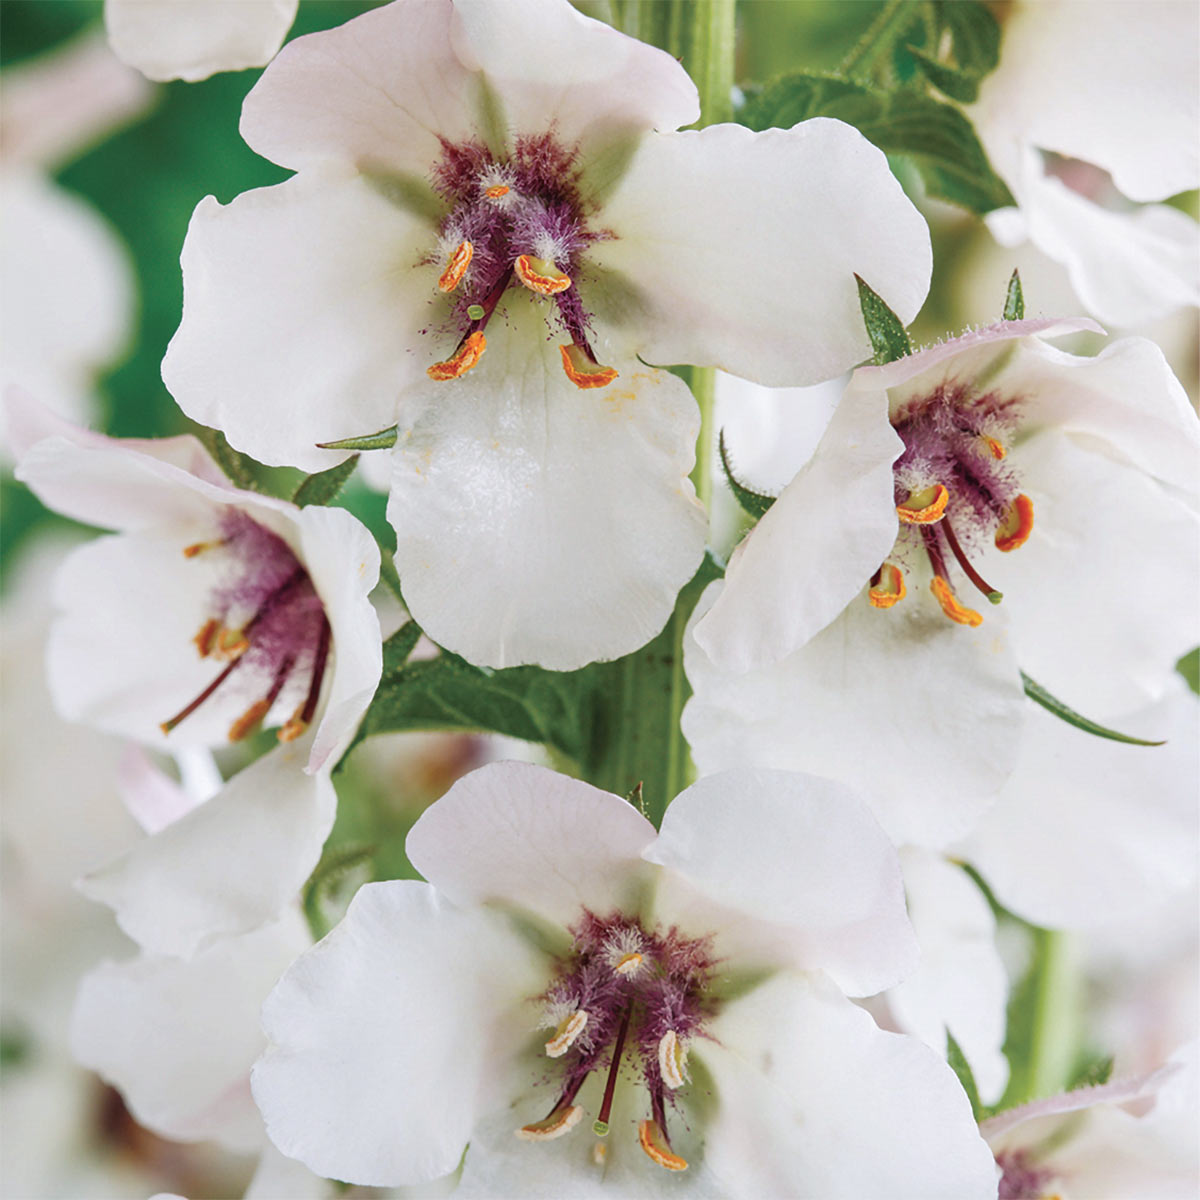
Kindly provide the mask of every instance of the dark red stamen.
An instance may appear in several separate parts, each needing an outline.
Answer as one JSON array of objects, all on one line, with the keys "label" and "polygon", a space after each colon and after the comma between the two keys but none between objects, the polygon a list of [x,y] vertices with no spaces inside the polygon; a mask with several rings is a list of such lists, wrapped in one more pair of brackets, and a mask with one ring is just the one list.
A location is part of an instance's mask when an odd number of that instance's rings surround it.
[{"label": "dark red stamen", "polygon": [[205,701],[209,699],[236,668],[246,657],[242,655],[225,667],[215,679],[194,699],[173,717],[161,723],[160,727],[164,734],[168,734],[185,719],[196,711]]},{"label": "dark red stamen", "polygon": [[632,1004],[626,1007],[616,1039],[600,1112],[594,1124],[595,1131],[602,1136],[601,1129],[606,1133],[614,1097],[621,1059],[631,1018]]},{"label": "dark red stamen", "polygon": [[320,633],[314,661],[309,691],[300,714],[300,720],[306,725],[310,724],[315,713],[326,667],[331,638],[331,630],[328,620],[322,616]]},{"label": "dark red stamen", "polygon": [[1002,599],[1002,593],[991,586],[975,569],[967,558],[952,528],[948,519],[943,518],[941,525],[951,550],[959,564],[973,585],[993,604],[998,604]]},{"label": "dark red stamen", "polygon": [[478,307],[483,308],[483,315],[473,320],[463,340],[473,332],[484,330],[501,298],[513,277],[513,268],[511,264],[508,268],[500,277],[482,302],[478,302]]}]

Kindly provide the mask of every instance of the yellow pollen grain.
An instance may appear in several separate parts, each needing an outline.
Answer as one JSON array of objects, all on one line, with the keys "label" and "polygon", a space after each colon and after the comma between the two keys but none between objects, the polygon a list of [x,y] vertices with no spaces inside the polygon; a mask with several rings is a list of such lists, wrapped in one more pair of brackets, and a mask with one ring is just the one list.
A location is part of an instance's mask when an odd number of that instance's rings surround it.
[{"label": "yellow pollen grain", "polygon": [[471,242],[464,240],[458,246],[451,255],[445,269],[439,278],[438,285],[439,290],[445,293],[453,292],[462,280],[465,275],[473,256],[473,246]]},{"label": "yellow pollen grain", "polygon": [[949,584],[939,576],[935,576],[930,583],[930,588],[946,616],[953,622],[971,627],[977,627],[982,623],[983,619],[980,613],[963,605],[957,598]]},{"label": "yellow pollen grain", "polygon": [[639,1123],[639,1143],[643,1151],[657,1164],[665,1169],[678,1172],[689,1168],[686,1160],[672,1152],[666,1142],[663,1134],[656,1121],[647,1119]]},{"label": "yellow pollen grain", "polygon": [[1028,539],[1033,529],[1034,517],[1032,500],[1026,494],[1019,494],[1012,503],[994,536],[995,545],[1001,552],[1010,552],[1022,546]]},{"label": "yellow pollen grain", "polygon": [[553,1140],[564,1135],[576,1126],[583,1117],[583,1109],[577,1105],[572,1105],[562,1109],[557,1109],[544,1120],[524,1126],[515,1131],[515,1135],[518,1139],[526,1141],[544,1141]]},{"label": "yellow pollen grain", "polygon": [[270,708],[270,703],[264,699],[257,700],[234,722],[230,728],[228,736],[231,742],[237,742],[243,740],[256,730]]},{"label": "yellow pollen grain", "polygon": [[579,1009],[572,1013],[560,1023],[553,1038],[544,1044],[548,1057],[560,1057],[572,1046],[587,1025],[589,1015],[586,1010]]},{"label": "yellow pollen grain", "polygon": [[486,338],[481,330],[476,330],[469,335],[450,359],[437,363],[427,368],[427,376],[436,381],[445,381],[460,377],[477,365],[486,349]]},{"label": "yellow pollen grain", "polygon": [[607,1159],[608,1151],[608,1147],[606,1143],[598,1140],[593,1145],[591,1153],[592,1162],[598,1166],[603,1166]]},{"label": "yellow pollen grain", "polygon": [[554,263],[527,255],[519,255],[514,262],[514,271],[521,283],[530,290],[543,295],[555,295],[570,288],[572,282],[571,278],[559,270]]},{"label": "yellow pollen grain", "polygon": [[905,504],[897,506],[898,517],[904,524],[931,524],[940,521],[945,513],[949,498],[949,493],[945,486],[939,483],[919,493],[911,494]]},{"label": "yellow pollen grain", "polygon": [[593,361],[577,345],[560,345],[563,368],[568,378],[580,389],[604,388],[618,377],[618,373],[614,368],[601,366]]},{"label": "yellow pollen grain", "polygon": [[900,568],[894,564],[885,562],[880,569],[880,581],[869,589],[869,599],[872,606],[882,609],[890,608],[906,596],[906,587],[904,575]]}]

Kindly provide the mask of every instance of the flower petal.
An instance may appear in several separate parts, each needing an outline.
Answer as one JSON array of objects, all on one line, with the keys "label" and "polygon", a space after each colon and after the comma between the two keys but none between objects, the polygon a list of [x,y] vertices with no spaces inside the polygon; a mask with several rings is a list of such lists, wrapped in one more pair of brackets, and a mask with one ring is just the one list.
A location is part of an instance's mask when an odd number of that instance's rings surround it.
[{"label": "flower petal", "polygon": [[[894,848],[865,805],[851,790],[828,780],[777,771],[743,769],[720,772],[686,788],[666,810],[659,837],[641,856],[682,875],[703,897],[734,914],[732,927],[721,942],[723,958],[789,962],[807,970],[823,969],[847,992],[866,996],[893,984],[916,965],[917,945],[905,911],[903,887]],[[662,899],[658,907],[669,920],[685,920]],[[686,920],[704,922],[688,912]],[[728,941],[738,949],[723,949]]]},{"label": "flower petal", "polygon": [[815,453],[736,550],[729,563],[725,586],[694,630],[695,640],[713,662],[735,673],[769,666],[801,647],[851,603],[889,553],[897,537],[892,465],[904,446],[889,423],[886,392],[851,389],[845,393]]},{"label": "flower petal", "polygon": [[242,194],[225,207],[207,197],[193,215],[182,253],[185,291],[183,319],[164,358],[162,378],[188,416],[224,431],[233,446],[266,463],[319,471],[345,458],[345,453],[316,449],[316,443],[374,432],[395,422],[397,393],[433,361],[430,345],[419,331],[422,315],[435,295],[436,269],[415,269],[422,258],[436,247],[432,229],[389,201],[356,174],[317,172]]},{"label": "flower petal", "polygon": [[340,926],[286,973],[263,1007],[263,1023],[271,1045],[252,1073],[254,1095],[276,1147],[322,1175],[348,1182],[386,1186],[434,1180],[457,1168],[480,1106],[490,1100],[493,1081],[527,1037],[529,1016],[522,1003],[546,984],[546,970],[501,920],[481,912],[456,910],[424,883],[396,881],[361,887]]},{"label": "flower petal", "polygon": [[194,83],[220,71],[230,71],[265,65],[279,49],[296,15],[299,0],[180,0],[105,0],[104,17],[110,44],[116,56],[155,81],[183,79]]},{"label": "flower petal", "polygon": [[328,1200],[330,1186],[328,1181],[310,1171],[302,1164],[281,1154],[271,1143],[267,1142],[264,1147],[253,1177],[244,1195],[244,1200]]},{"label": "flower petal", "polygon": [[179,1140],[217,1139],[239,1151],[261,1146],[262,1126],[248,1090],[249,1069],[264,1045],[257,1014],[263,998],[283,970],[310,941],[298,914],[289,914],[280,922],[242,937],[221,940],[189,962],[148,954],[123,962],[108,961],[83,978],[72,1021],[71,1044],[74,1055],[120,1090],[137,1121],[164,1136]]},{"label": "flower petal", "polygon": [[1059,2],[1016,5],[1005,19],[1003,52],[998,67],[984,79],[970,115],[988,148],[1016,141],[1098,165],[1111,173],[1118,188],[1132,200],[1159,200],[1200,185],[1200,157],[1194,137],[1200,114],[1195,47],[1200,37],[1195,5],[1128,0],[1095,7]]},{"label": "flower petal", "polygon": [[414,866],[453,901],[460,904],[496,902],[530,912],[561,926],[575,921],[585,906],[602,915],[636,900],[636,884],[648,874],[639,857],[655,836],[653,827],[630,803],[585,783],[529,763],[492,763],[466,775],[420,817],[409,834],[405,849]]},{"label": "flower petal", "polygon": [[820,978],[778,975],[719,1013],[710,1027],[717,1044],[697,1046],[696,1053],[712,1074],[719,1103],[707,1133],[706,1162],[728,1185],[730,1197],[818,1196],[825,1200],[886,1196],[891,1200],[963,1200],[996,1197],[996,1171],[990,1151],[979,1136],[965,1096],[949,1068],[917,1039],[880,1031],[868,1016]]},{"label": "flower petal", "polygon": [[1021,548],[1007,555],[989,547],[976,558],[980,569],[1003,593],[1022,668],[1061,701],[1100,721],[1161,696],[1173,677],[1175,660],[1200,641],[1200,610],[1176,598],[1193,595],[1200,579],[1200,522],[1195,514],[1143,472],[1112,457],[1092,439],[1066,437],[1050,430],[1021,445],[1012,457],[1036,513],[1035,532]]},{"label": "flower petal", "polygon": [[694,574],[702,555],[707,522],[688,479],[698,426],[695,402],[680,380],[624,357],[611,359],[622,375],[605,388],[580,390],[564,375],[535,310],[514,304],[507,327],[497,329],[479,366],[459,380],[429,384],[405,395],[387,516],[397,532],[396,562],[409,608],[431,638],[473,662],[495,668],[530,663],[562,671],[632,652],[658,633],[670,616],[678,590]]},{"label": "flower petal", "polygon": [[1002,1052],[1006,1029],[1007,975],[996,946],[996,921],[985,897],[961,867],[937,855],[911,847],[901,853],[908,913],[920,945],[921,960],[915,972],[887,993],[888,1006],[901,1029],[916,1036],[944,1056],[948,1032],[954,1037],[971,1067],[982,1099],[989,1103],[998,1100],[1008,1079],[1008,1064]]},{"label": "flower petal", "polygon": [[754,133],[735,124],[645,138],[601,217],[618,235],[589,249],[589,261],[620,276],[622,288],[599,289],[596,315],[627,326],[643,357],[652,362],[710,364],[765,384],[794,386],[828,380],[870,354],[853,274],[860,273],[906,323],[913,319],[927,292],[932,262],[928,229],[889,171],[884,155],[850,126],[820,117],[788,129]]},{"label": "flower petal", "polygon": [[[844,782],[859,792],[895,842],[937,847],[966,832],[989,803],[1015,762],[1025,706],[1017,665],[1004,633],[1002,612],[995,612],[980,630],[953,625],[917,595],[885,612],[871,607],[864,592],[807,645],[773,667],[738,675],[718,669],[690,636],[685,639],[685,667],[694,692],[683,711],[683,729],[702,774],[749,764],[817,774]],[[717,593],[715,583],[700,599],[692,619],[699,620]]]},{"label": "flower petal", "polygon": [[274,920],[312,872],[333,822],[337,798],[327,773],[307,774],[303,771],[311,737],[278,747],[233,777],[219,794],[104,867],[86,876],[78,885],[83,894],[114,909],[121,928],[147,950],[188,958],[220,938],[245,933]]},{"label": "flower petal", "polygon": [[1195,767],[1197,760],[1197,700],[1180,682],[1166,699],[1139,712],[1124,714],[1117,723],[1122,731],[1169,740],[1167,745],[1153,748],[1123,745],[1092,737],[1039,710],[1031,712],[1016,769],[997,802],[957,850],[978,868],[1003,905],[1033,923],[1054,928],[1090,927],[1153,908],[1186,887],[1196,873]]}]

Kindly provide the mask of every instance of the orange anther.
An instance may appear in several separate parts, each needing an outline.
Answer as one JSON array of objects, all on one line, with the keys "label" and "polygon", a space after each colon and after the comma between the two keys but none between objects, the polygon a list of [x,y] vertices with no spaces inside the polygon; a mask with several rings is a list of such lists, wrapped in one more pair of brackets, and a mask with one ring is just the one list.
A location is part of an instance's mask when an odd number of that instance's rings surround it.
[{"label": "orange anther", "polygon": [[576,1105],[568,1105],[556,1109],[544,1120],[524,1126],[514,1132],[520,1140],[532,1141],[543,1141],[552,1140],[564,1135],[576,1126],[583,1117],[583,1109]]},{"label": "orange anther", "polygon": [[615,369],[599,365],[578,345],[559,345],[564,370],[570,380],[578,387],[584,389],[605,387],[618,377],[618,373]]},{"label": "orange anther", "polygon": [[589,1015],[586,1010],[577,1009],[561,1022],[556,1029],[554,1037],[545,1043],[545,1049],[548,1057],[560,1057],[566,1053],[579,1037],[588,1023]]},{"label": "orange anther", "polygon": [[249,648],[249,641],[242,630],[225,627],[220,629],[216,636],[214,645],[209,652],[220,661],[231,662],[241,657]]},{"label": "orange anther", "polygon": [[465,275],[473,256],[473,246],[471,242],[463,240],[451,254],[445,269],[438,279],[438,289],[445,293],[453,292],[462,280]]},{"label": "orange anther", "polygon": [[222,538],[209,541],[196,542],[188,545],[183,548],[183,553],[185,557],[190,558],[195,557],[208,550],[224,545],[226,540]]},{"label": "orange anther", "polygon": [[947,581],[938,575],[931,580],[930,588],[946,616],[956,623],[972,627],[980,625],[984,619],[978,612],[961,604]]},{"label": "orange anther", "polygon": [[656,1120],[646,1119],[639,1123],[639,1142],[644,1152],[659,1166],[672,1171],[683,1171],[689,1167],[686,1160],[672,1152],[666,1140],[665,1134]]},{"label": "orange anther", "polygon": [[252,704],[232,725],[229,731],[229,740],[235,742],[243,740],[256,730],[269,710],[271,701],[260,699]]},{"label": "orange anther", "polygon": [[506,195],[511,191],[507,185],[501,184],[486,187],[485,194],[489,199],[499,199]]},{"label": "orange anther", "polygon": [[906,586],[903,572],[897,565],[885,561],[880,568],[877,579],[872,585],[869,592],[869,599],[872,606],[882,609],[890,608],[906,596]]},{"label": "orange anther", "polygon": [[293,741],[300,737],[308,729],[308,723],[298,712],[291,717],[278,729],[277,736],[278,741],[286,743]]},{"label": "orange anther", "polygon": [[445,361],[437,363],[427,368],[427,373],[430,378],[437,381],[444,381],[460,377],[477,365],[486,347],[486,338],[482,331],[477,330],[464,339],[452,357]]},{"label": "orange anther", "polygon": [[544,295],[553,295],[569,289],[572,282],[569,276],[561,272],[553,262],[527,255],[519,255],[514,262],[515,273],[522,284],[531,290]]},{"label": "orange anther", "polygon": [[1004,446],[996,439],[987,435],[982,435],[982,439],[995,459],[1001,460],[1006,457],[1007,452]]},{"label": "orange anther", "polygon": [[209,618],[194,637],[193,641],[201,657],[208,657],[213,649],[214,642],[220,623],[215,619]]},{"label": "orange anther", "polygon": [[639,974],[643,963],[643,954],[636,952],[630,952],[622,956],[613,968],[616,974],[627,976]]},{"label": "orange anther", "polygon": [[896,512],[903,523],[924,525],[936,523],[941,520],[945,513],[949,498],[949,493],[945,486],[939,483],[916,493],[911,493],[905,503],[897,506]]},{"label": "orange anther", "polygon": [[996,547],[1003,552],[1009,552],[1018,548],[1027,541],[1032,531],[1034,518],[1032,501],[1026,494],[1019,494],[1012,503],[996,531],[994,538]]}]

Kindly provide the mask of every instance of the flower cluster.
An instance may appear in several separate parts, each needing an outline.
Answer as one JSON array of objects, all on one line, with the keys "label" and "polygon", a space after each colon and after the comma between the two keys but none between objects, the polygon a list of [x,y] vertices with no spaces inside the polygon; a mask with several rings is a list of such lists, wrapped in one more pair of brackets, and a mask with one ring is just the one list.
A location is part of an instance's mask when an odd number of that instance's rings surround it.
[{"label": "flower cluster", "polygon": [[[59,1040],[115,1090],[140,1135],[258,1154],[254,1180],[163,1170],[146,1186],[196,1194],[334,1196],[357,1186],[473,1196],[693,1196],[1011,1200],[1187,1194],[1196,1180],[1194,1020],[1147,1020],[1136,985],[1083,1012],[1117,938],[1142,938],[1146,979],[1197,940],[1194,914],[1173,926],[1197,879],[1197,700],[1176,669],[1200,640],[1200,424],[1184,384],[1153,340],[1108,335],[1091,317],[1030,317],[1014,270],[1001,320],[954,333],[934,324],[931,195],[971,208],[1007,244],[1019,225],[1069,268],[1084,309],[1133,325],[1200,298],[1186,255],[1196,222],[1172,207],[1113,213],[1095,170],[1139,202],[1161,201],[1197,181],[1173,112],[1142,141],[1131,133],[1130,97],[1196,72],[1173,37],[1188,23],[1179,5],[1149,24],[1141,57],[1118,46],[1111,12],[1085,37],[1071,5],[886,4],[839,69],[733,88],[734,0],[574,6],[566,0],[392,0],[285,43],[298,0],[105,0],[111,51],[154,81],[264,66],[242,103],[241,138],[268,166],[259,186],[197,204],[182,242],[183,310],[160,371],[191,432],[160,438],[106,436],[65,419],[88,411],[97,364],[113,354],[127,304],[32,305],[2,412],[16,480],[48,511],[107,532],[64,548],[29,642],[45,646],[45,683],[15,671],[26,728],[5,756],[26,795],[5,818],[23,976],[42,920],[90,952],[66,957],[76,1003],[55,1034],[30,981],[3,998],[29,1036]],[[58,255],[5,240],[5,257],[49,278]],[[151,86],[106,57],[124,114]],[[68,874],[93,907],[86,918],[47,900]],[[1080,99],[1094,76],[1129,84],[1092,110]],[[64,721],[119,740],[93,751]],[[1119,1078],[1090,1051],[1108,1041],[1119,1052]],[[13,1177],[0,1190],[50,1194]],[[106,262],[104,296],[123,290]]]}]

